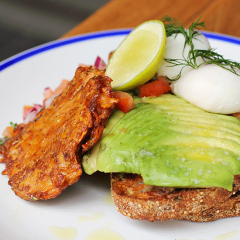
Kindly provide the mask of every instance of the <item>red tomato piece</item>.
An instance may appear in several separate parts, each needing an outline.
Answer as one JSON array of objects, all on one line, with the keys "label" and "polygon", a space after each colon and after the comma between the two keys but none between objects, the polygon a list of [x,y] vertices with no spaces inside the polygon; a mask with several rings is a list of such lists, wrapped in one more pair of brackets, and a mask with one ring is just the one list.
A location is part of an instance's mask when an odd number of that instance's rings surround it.
[{"label": "red tomato piece", "polygon": [[70,81],[68,80],[63,79],[61,83],[55,90],[53,93],[54,94],[52,95],[59,94],[63,91],[64,87],[65,89],[66,87]]},{"label": "red tomato piece", "polygon": [[9,127],[5,127],[7,128],[3,131],[2,136],[5,137],[10,138],[14,136],[14,130],[12,126],[7,126]]},{"label": "red tomato piece", "polygon": [[129,111],[135,107],[134,101],[132,96],[129,93],[120,91],[116,91],[115,94],[115,98],[117,98],[119,100],[117,104],[116,103],[116,108],[120,110],[125,113],[129,112]]},{"label": "red tomato piece", "polygon": [[27,115],[28,115],[30,111],[34,106],[26,105],[24,105],[23,110],[23,119],[25,119]]},{"label": "red tomato piece", "polygon": [[160,96],[160,95],[170,91],[171,89],[171,88],[167,82],[165,77],[159,77],[159,79],[149,83],[147,83],[136,88],[140,89],[139,90],[139,92],[138,96],[140,97],[144,97],[155,96],[155,97]]}]

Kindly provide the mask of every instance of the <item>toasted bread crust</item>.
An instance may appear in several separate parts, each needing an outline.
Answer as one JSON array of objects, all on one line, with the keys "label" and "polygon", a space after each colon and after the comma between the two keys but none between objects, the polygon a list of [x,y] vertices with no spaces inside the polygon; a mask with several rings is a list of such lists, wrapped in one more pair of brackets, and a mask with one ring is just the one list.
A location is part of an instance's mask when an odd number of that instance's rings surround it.
[{"label": "toasted bread crust", "polygon": [[161,221],[173,219],[182,220],[187,220],[195,222],[204,222],[213,221],[222,218],[240,216],[240,177],[239,175],[234,178],[233,190],[231,191],[221,188],[188,189],[167,188],[150,186],[144,184],[140,175],[128,174],[117,174],[113,173],[111,177],[111,191],[114,202],[119,212],[133,219],[153,221]]}]

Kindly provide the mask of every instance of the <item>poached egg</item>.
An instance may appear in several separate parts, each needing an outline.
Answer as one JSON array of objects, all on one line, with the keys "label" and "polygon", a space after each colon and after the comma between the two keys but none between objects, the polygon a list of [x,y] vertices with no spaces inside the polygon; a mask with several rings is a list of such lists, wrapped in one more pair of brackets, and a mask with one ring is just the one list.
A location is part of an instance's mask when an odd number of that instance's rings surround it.
[{"label": "poached egg", "polygon": [[[178,96],[183,98],[194,105],[199,107],[209,112],[224,114],[230,114],[240,112],[240,76],[237,75],[217,65],[211,64],[207,64],[209,65],[204,65],[197,69],[193,69],[184,75],[178,80],[172,83],[172,89],[174,93]],[[237,70],[240,75],[240,70]]]}]

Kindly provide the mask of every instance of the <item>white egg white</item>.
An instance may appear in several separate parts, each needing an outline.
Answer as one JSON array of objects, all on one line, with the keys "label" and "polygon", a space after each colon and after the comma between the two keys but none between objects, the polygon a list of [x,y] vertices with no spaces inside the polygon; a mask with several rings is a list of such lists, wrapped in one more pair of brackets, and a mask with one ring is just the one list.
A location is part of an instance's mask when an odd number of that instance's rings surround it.
[{"label": "white egg white", "polygon": [[[186,59],[187,57],[190,49],[190,45],[186,45],[185,50],[184,48],[185,38],[183,34],[176,34],[169,37],[167,37],[166,50],[165,58],[176,59],[183,59],[183,55]],[[158,75],[161,76],[166,76],[170,79],[172,79],[176,77],[180,72],[182,68],[182,66],[178,66],[170,67],[171,65],[164,60],[160,66],[158,71]],[[200,34],[197,37],[197,39],[193,39],[192,41],[194,45],[194,49],[197,49],[206,50],[210,48],[210,45],[207,39],[204,35]],[[193,69],[189,66],[183,68],[182,72],[182,76],[188,72]],[[199,56],[197,59],[197,64],[199,64],[203,62],[203,61]]]},{"label": "white egg white", "polygon": [[209,65],[205,65],[195,70],[193,70],[187,73],[178,80],[172,83],[173,92],[177,95],[185,99],[192,104],[201,108],[207,111],[215,113],[227,114],[231,114],[236,112],[240,112],[240,77],[233,73],[216,65],[210,64]]}]

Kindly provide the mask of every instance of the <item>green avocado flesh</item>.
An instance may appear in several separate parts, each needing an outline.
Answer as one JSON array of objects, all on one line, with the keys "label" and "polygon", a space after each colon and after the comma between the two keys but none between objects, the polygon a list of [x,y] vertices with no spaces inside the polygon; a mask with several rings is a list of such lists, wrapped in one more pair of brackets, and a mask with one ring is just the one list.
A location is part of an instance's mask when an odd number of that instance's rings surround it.
[{"label": "green avocado flesh", "polygon": [[149,98],[137,99],[136,102],[139,102],[133,110],[126,114],[120,114],[120,111],[115,112],[111,117],[104,134],[98,146],[93,148],[83,159],[83,168],[89,175],[96,171],[109,172],[120,172],[140,174],[143,178],[144,184],[151,185],[173,187],[188,187],[192,188],[211,187],[220,187],[231,190],[234,176],[240,174],[240,121],[234,117],[216,114],[206,112],[192,105],[181,98],[168,94],[155,98]]}]

